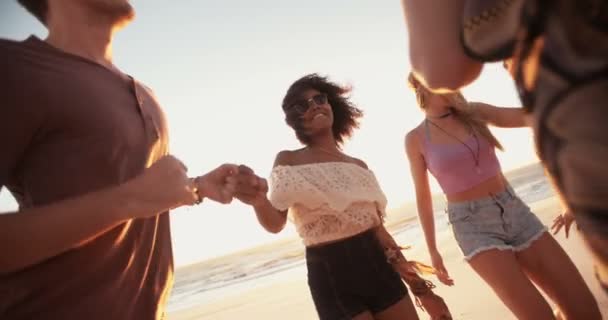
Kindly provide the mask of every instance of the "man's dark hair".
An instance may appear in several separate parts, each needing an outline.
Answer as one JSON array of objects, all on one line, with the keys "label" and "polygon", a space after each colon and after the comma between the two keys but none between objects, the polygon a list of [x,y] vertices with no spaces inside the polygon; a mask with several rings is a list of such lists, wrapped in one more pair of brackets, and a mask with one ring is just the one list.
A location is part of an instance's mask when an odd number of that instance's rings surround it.
[{"label": "man's dark hair", "polygon": [[304,92],[311,89],[316,90],[327,95],[328,101],[332,108],[334,118],[332,130],[337,143],[341,145],[347,137],[348,139],[352,134],[354,129],[359,126],[358,119],[364,115],[362,111],[349,101],[348,96],[351,90],[349,87],[343,87],[335,83],[331,82],[325,77],[320,76],[316,74],[309,74],[295,81],[289,88],[283,100],[282,107],[286,115],[286,123],[293,128],[299,141],[307,146],[310,142],[310,139],[302,129],[300,125],[300,115],[294,112],[290,112],[294,103],[303,97]]},{"label": "man's dark hair", "polygon": [[39,20],[42,24],[46,25],[46,18],[48,7],[47,0],[17,0],[22,6]]}]

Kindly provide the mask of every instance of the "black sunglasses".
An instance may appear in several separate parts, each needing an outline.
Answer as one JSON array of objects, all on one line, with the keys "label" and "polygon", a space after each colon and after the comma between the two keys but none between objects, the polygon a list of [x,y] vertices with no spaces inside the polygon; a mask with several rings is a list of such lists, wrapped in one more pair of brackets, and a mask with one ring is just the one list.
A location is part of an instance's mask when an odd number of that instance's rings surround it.
[{"label": "black sunglasses", "polygon": [[308,111],[309,108],[313,106],[312,105],[311,102],[318,106],[322,105],[327,103],[327,95],[322,93],[320,93],[307,100],[299,100],[292,104],[290,108],[302,114]]}]

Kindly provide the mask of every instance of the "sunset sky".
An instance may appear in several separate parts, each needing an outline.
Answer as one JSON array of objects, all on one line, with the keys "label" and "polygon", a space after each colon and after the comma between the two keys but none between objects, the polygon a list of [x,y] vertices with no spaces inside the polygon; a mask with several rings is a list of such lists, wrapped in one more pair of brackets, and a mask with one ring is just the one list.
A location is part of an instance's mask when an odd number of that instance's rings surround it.
[{"label": "sunset sky", "polygon": [[[412,92],[407,88],[406,77],[409,70],[407,36],[399,1],[348,0],[312,0],[306,1],[184,0],[180,1],[141,0],[132,2],[137,12],[137,19],[117,36],[114,49],[114,63],[124,71],[152,87],[165,109],[169,122],[172,153],[186,163],[192,175],[201,174],[224,162],[245,163],[262,176],[268,176],[276,153],[281,150],[300,147],[292,131],[284,122],[280,102],[288,86],[296,79],[306,74],[316,72],[353,87],[352,99],[365,113],[360,129],[345,146],[345,152],[364,160],[375,173],[389,200],[389,207],[396,207],[415,198],[403,145],[404,134],[423,119]],[[174,250],[177,266],[274,240],[294,236],[294,228],[290,226],[279,235],[268,234],[258,225],[252,210],[236,201],[228,207],[206,202],[199,206],[175,210],[172,214]],[[479,81],[463,91],[468,99],[503,106],[519,106],[516,93],[507,73],[497,64],[486,67]],[[46,30],[13,1],[0,2],[0,37],[21,40],[32,34],[45,38]],[[529,129],[493,130],[505,146],[506,152],[498,154],[504,169],[510,169],[536,161]],[[0,211],[14,210],[16,205],[5,189],[0,194]]]}]

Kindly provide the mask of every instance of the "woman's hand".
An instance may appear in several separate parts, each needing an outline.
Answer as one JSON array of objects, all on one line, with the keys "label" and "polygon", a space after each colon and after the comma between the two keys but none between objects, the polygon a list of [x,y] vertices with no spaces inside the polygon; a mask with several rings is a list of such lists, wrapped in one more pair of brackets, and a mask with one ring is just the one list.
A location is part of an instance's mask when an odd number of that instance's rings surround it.
[{"label": "woman's hand", "polygon": [[238,168],[237,182],[236,186],[235,197],[244,203],[255,207],[264,203],[267,199],[268,185],[266,179],[257,176],[252,169],[244,165],[240,165]]},{"label": "woman's hand", "polygon": [[445,302],[442,298],[430,291],[429,293],[416,297],[418,301],[421,308],[428,313],[432,320],[451,320],[452,316]]},{"label": "woman's hand", "polygon": [[439,252],[435,252],[431,253],[431,259],[433,268],[436,270],[436,275],[440,282],[451,287],[454,283],[453,279],[449,276],[448,272],[444,265],[443,260]]},{"label": "woman's hand", "polygon": [[574,221],[574,216],[570,210],[566,210],[564,213],[559,215],[554,219],[553,224],[551,228],[553,232],[554,236],[557,232],[558,234],[562,227],[564,227],[566,238],[568,238],[570,229],[571,226]]}]

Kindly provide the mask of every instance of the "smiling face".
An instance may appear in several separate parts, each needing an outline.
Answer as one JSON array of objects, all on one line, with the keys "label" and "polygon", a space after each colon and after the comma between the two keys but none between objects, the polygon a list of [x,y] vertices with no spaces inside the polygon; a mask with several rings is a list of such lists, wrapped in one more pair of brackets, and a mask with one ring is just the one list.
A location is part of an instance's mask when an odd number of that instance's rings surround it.
[{"label": "smiling face", "polygon": [[327,95],[315,89],[304,89],[286,110],[287,118],[291,119],[292,126],[294,129],[299,140],[307,145],[313,142],[317,136],[327,134],[332,134],[334,121],[334,115],[331,104],[329,104]]},{"label": "smiling face", "polygon": [[301,127],[305,130],[308,135],[313,135],[321,131],[324,131],[331,128],[333,124],[333,113],[332,108],[327,99],[327,96],[317,90],[311,89],[303,92],[302,97],[294,106],[300,114]]},{"label": "smiling face", "polygon": [[341,144],[348,138],[359,125],[358,119],[364,114],[348,98],[350,87],[341,86],[317,74],[309,74],[292,83],[286,93],[281,106],[285,114],[286,123],[295,130],[296,136],[302,144],[309,145],[320,136],[331,135],[337,144]]}]

